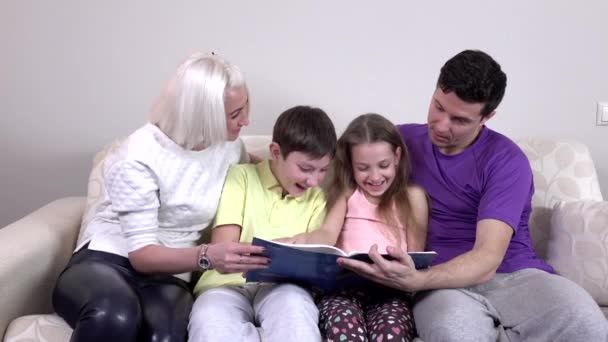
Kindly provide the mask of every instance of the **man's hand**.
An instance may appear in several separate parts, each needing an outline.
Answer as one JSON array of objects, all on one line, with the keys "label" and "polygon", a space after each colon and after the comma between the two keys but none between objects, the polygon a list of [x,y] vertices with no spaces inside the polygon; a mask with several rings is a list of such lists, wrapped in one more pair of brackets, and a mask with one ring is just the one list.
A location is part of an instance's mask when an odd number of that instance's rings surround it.
[{"label": "man's hand", "polygon": [[424,278],[424,272],[417,271],[414,263],[411,257],[406,252],[394,247],[388,247],[387,252],[394,260],[385,259],[378,251],[378,246],[375,244],[370,248],[369,255],[373,262],[372,265],[366,262],[345,258],[339,258],[338,263],[344,267],[366,278],[383,285],[400,290],[413,292],[418,290],[423,286]]},{"label": "man's hand", "polygon": [[373,281],[393,288],[410,291],[427,290],[445,288],[461,288],[480,284],[492,278],[503,259],[513,233],[513,229],[502,221],[491,219],[485,219],[478,222],[475,243],[472,249],[446,262],[432,266],[432,268],[416,271],[412,259],[404,252],[389,246],[388,252],[395,260],[391,261],[383,259],[374,246],[370,249],[370,256],[374,264],[342,258],[338,259],[339,264]]}]

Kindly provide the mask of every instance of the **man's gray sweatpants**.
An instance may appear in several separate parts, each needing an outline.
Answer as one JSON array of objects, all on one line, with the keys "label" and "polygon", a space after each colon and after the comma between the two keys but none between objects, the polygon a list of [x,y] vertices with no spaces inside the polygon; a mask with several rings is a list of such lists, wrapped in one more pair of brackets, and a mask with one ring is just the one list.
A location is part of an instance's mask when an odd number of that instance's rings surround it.
[{"label": "man's gray sweatpants", "polygon": [[525,269],[512,273],[497,273],[493,279],[480,285],[464,289],[445,289],[421,292],[416,295],[413,311],[418,333],[424,342],[445,341],[549,341],[553,342],[560,341],[608,341],[608,322],[596,303],[586,291],[566,278],[535,269]]}]

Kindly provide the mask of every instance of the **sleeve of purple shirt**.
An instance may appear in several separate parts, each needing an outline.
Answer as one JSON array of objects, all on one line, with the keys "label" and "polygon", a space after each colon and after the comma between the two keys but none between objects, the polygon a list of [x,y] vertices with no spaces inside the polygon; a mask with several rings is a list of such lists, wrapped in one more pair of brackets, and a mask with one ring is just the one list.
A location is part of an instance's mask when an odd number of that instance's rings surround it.
[{"label": "sleeve of purple shirt", "polygon": [[493,151],[480,161],[479,166],[484,168],[482,184],[483,188],[478,211],[478,221],[484,219],[496,219],[504,222],[513,228],[516,235],[522,219],[527,220],[527,215],[523,215],[525,210],[529,212],[530,201],[533,191],[532,174],[528,159],[514,143],[504,145],[499,149]]}]

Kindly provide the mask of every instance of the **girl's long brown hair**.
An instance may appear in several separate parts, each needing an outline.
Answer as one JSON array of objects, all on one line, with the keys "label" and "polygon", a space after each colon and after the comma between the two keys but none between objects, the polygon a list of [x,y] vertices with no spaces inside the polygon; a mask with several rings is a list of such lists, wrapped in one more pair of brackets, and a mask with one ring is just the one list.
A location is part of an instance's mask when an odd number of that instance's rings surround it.
[{"label": "girl's long brown hair", "polygon": [[338,140],[336,154],[332,164],[332,170],[327,192],[328,196],[328,208],[332,208],[340,196],[353,191],[357,186],[353,172],[352,157],[351,153],[353,146],[366,143],[385,142],[390,145],[394,154],[400,147],[401,153],[393,182],[381,197],[378,206],[378,213],[390,225],[395,227],[396,231],[392,232],[401,241],[402,232],[398,230],[398,222],[405,226],[412,223],[411,216],[411,207],[408,196],[408,186],[410,182],[410,168],[408,151],[399,132],[393,123],[379,114],[370,113],[361,115],[352,121]]}]

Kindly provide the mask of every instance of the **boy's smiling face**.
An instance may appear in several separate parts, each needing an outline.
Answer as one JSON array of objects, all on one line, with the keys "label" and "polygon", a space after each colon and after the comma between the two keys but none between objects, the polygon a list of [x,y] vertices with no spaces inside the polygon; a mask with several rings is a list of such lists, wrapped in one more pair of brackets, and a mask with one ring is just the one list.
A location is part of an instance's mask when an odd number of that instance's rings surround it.
[{"label": "boy's smiling face", "polygon": [[321,158],[314,158],[310,155],[304,152],[296,151],[290,152],[284,159],[281,154],[279,145],[273,142],[270,146],[271,164],[271,169],[284,191],[294,197],[299,197],[309,188],[318,186],[323,180],[329,168],[331,160],[330,156],[326,155]]}]

